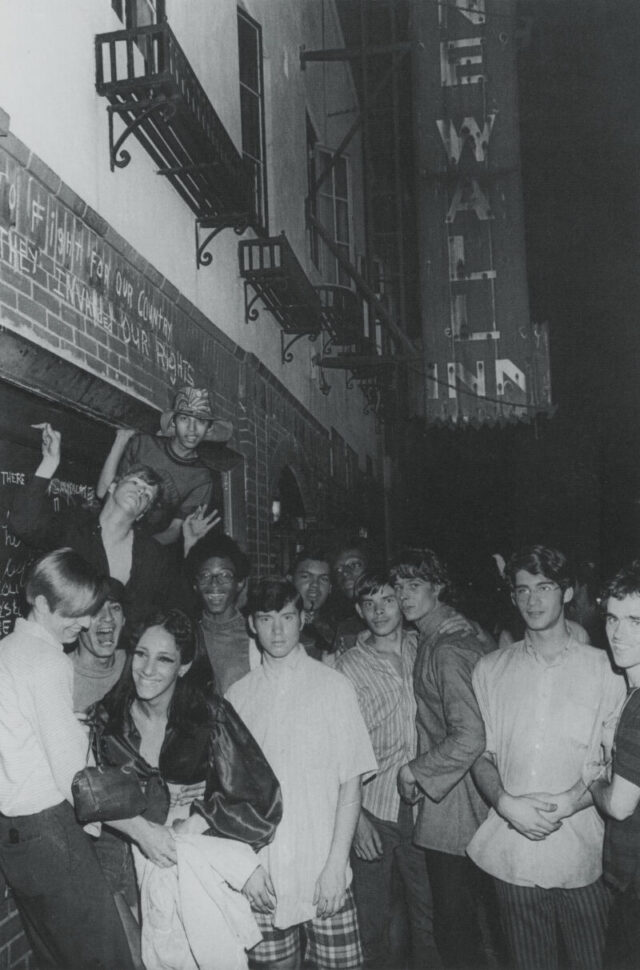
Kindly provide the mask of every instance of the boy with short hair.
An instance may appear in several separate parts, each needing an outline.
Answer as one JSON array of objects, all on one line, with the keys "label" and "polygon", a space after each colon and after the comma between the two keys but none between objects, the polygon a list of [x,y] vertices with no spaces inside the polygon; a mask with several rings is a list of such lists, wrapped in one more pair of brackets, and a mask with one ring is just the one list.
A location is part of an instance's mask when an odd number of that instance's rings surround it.
[{"label": "boy with short hair", "polygon": [[74,641],[103,603],[106,590],[96,571],[69,547],[46,554],[31,568],[25,590],[30,609],[27,618],[17,620],[14,632],[0,643],[0,867],[13,893],[31,946],[39,965],[60,970],[85,970],[91,966],[110,970],[133,970],[133,961],[116,907],[89,837],[78,824],[74,815],[71,786],[74,775],[86,765],[88,740],[72,709],[72,663],[63,653],[63,644]]},{"label": "boy with short hair", "polygon": [[269,578],[258,581],[249,596],[249,623],[263,651],[263,663],[231,687],[226,695],[260,744],[282,787],[284,814],[273,841],[258,854],[267,876],[258,871],[244,887],[263,934],[263,941],[249,954],[252,966],[292,970],[301,966],[300,930],[305,941],[307,958],[320,970],[356,970],[363,963],[356,914],[350,887],[349,852],[360,808],[360,779],[376,769],[376,762],[352,685],[340,674],[308,657],[299,641],[303,622],[302,601],[294,586],[283,578]]},{"label": "boy with short hair", "polygon": [[[413,673],[417,650],[417,638],[414,631],[404,630],[402,614],[394,591],[385,574],[368,572],[359,578],[354,591],[356,610],[368,628],[358,636],[355,646],[339,657],[335,667],[353,683],[379,766],[378,774],[363,787],[363,798],[353,846],[354,888],[366,967],[382,970],[402,965],[406,942],[403,931],[408,922],[410,929],[411,967],[437,967],[439,960],[433,939],[431,895],[423,851],[412,844],[413,814],[409,806],[401,802],[397,789],[396,779],[399,767],[415,757],[417,749],[416,704],[413,689]],[[401,887],[394,877],[400,875]]]},{"label": "boy with short hair", "polygon": [[85,712],[92,705],[103,698],[118,680],[122,672],[126,656],[125,650],[118,647],[125,620],[124,610],[125,592],[124,587],[118,580],[108,577],[106,581],[108,591],[105,601],[99,611],[92,617],[88,627],[80,632],[75,648],[69,655],[72,662],[74,671],[73,698],[74,711],[79,714]]},{"label": "boy with short hair", "polygon": [[624,680],[612,671],[606,652],[580,643],[567,630],[563,611],[573,595],[573,579],[566,557],[558,550],[540,545],[524,547],[511,557],[506,570],[514,601],[526,626],[524,639],[479,660],[473,672],[473,685],[486,729],[486,749],[473,767],[473,778],[493,809],[468,845],[468,856],[494,879],[500,916],[510,949],[510,965],[520,970],[557,966],[562,950],[573,970],[597,970],[601,968],[610,897],[601,880],[604,825],[588,787],[593,778],[592,768],[603,750],[609,751],[624,692]]},{"label": "boy with short hair", "polygon": [[122,476],[134,464],[145,464],[153,468],[162,478],[162,508],[151,512],[147,524],[156,529],[155,538],[163,544],[173,543],[180,537],[182,524],[187,517],[199,509],[203,512],[217,511],[217,521],[222,520],[223,500],[219,477],[198,454],[198,446],[204,441],[227,442],[233,433],[232,423],[215,417],[207,388],[184,386],[177,390],[171,408],[163,412],[160,418],[160,430],[157,435],[137,433],[130,429],[118,429],[113,445],[102,469],[97,488],[98,498],[102,497],[115,477]]},{"label": "boy with short hair", "polygon": [[470,775],[470,769],[484,749],[485,736],[482,718],[472,688],[472,670],[490,645],[447,602],[453,589],[445,565],[431,549],[409,549],[401,553],[392,567],[391,578],[405,621],[414,623],[418,632],[418,652],[414,676],[419,754],[402,766],[397,777],[401,796],[409,803],[421,802],[413,840],[424,849],[433,898],[435,941],[444,965],[453,968],[482,966],[482,951],[478,905],[484,890],[482,874],[466,856],[466,846],[487,814],[487,808]]},{"label": "boy with short hair", "polygon": [[328,555],[321,549],[310,548],[301,551],[294,561],[291,578],[294,586],[302,598],[304,610],[304,624],[301,640],[308,654],[315,659],[320,660],[331,651],[335,632],[335,624],[331,622],[327,609],[327,601],[331,592],[331,569]]},{"label": "boy with short hair", "polygon": [[628,686],[628,694],[616,728],[613,762],[610,779],[606,770],[601,771],[589,787],[595,803],[606,818],[604,853],[604,880],[613,892],[613,900],[608,929],[605,965],[623,970],[632,970],[637,966],[640,949],[640,690],[640,560],[635,560],[617,573],[605,587],[601,600],[605,615],[606,632],[614,662],[623,672]]},{"label": "boy with short hair", "polygon": [[193,547],[186,560],[186,567],[196,594],[201,612],[197,627],[197,633],[207,653],[215,679],[216,690],[222,695],[238,680],[260,663],[260,653],[249,633],[246,619],[237,606],[239,598],[244,590],[250,570],[249,558],[230,536],[214,532],[203,538]]}]

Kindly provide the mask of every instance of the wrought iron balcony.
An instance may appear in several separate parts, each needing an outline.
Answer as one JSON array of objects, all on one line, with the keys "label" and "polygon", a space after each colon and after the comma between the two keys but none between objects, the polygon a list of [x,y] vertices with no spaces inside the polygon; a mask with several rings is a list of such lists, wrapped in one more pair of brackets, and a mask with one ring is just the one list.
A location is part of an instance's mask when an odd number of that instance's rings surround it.
[{"label": "wrought iron balcony", "polygon": [[[97,92],[108,98],[110,169],[126,167],[132,157],[123,145],[130,134],[134,134],[158,167],[158,174],[166,177],[197,217],[197,265],[211,263],[211,254],[203,252],[212,236],[226,226],[233,226],[240,233],[252,220],[252,182],[250,170],[226,130],[168,24],[164,23],[100,34],[95,37]],[[119,116],[124,129],[117,135],[114,130],[114,114]],[[199,235],[200,228],[213,230],[202,244]]]},{"label": "wrought iron balcony", "polygon": [[[282,326],[281,349],[283,362],[289,362],[294,358],[289,348],[302,337],[307,336],[312,340],[316,339],[321,330],[324,321],[323,310],[318,294],[305,273],[283,232],[280,236],[245,240],[239,243],[240,276],[244,279],[245,301],[245,322],[255,321],[259,316],[255,304],[259,298]],[[293,337],[288,343],[284,340],[286,335]],[[253,291],[253,297],[249,293],[249,286]]]},{"label": "wrought iron balcony", "polygon": [[324,284],[316,287],[323,310],[324,325],[329,337],[323,348],[323,353],[327,353],[332,345],[354,347],[362,343],[364,339],[364,317],[362,300],[356,292],[348,287],[330,284]]}]

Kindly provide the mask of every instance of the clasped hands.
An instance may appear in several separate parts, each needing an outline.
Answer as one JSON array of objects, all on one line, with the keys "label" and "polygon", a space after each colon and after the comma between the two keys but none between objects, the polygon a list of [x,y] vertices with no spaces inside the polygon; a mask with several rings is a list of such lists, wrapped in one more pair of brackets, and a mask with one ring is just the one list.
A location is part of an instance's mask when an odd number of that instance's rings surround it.
[{"label": "clasped hands", "polygon": [[496,810],[506,820],[510,827],[532,841],[542,841],[561,827],[563,819],[574,813],[573,802],[568,792],[554,794],[543,792],[529,793],[517,796],[503,792],[497,801]]}]

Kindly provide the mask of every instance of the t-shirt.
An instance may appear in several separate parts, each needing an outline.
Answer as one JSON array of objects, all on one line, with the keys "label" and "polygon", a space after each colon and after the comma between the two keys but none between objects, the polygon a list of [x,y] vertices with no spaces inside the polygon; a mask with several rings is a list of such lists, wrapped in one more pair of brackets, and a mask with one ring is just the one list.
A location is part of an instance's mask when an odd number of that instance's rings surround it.
[{"label": "t-shirt", "polygon": [[[640,893],[640,804],[630,817],[624,820],[607,819],[604,852],[604,876],[607,883],[617,889],[624,890],[631,886],[635,888],[636,893]],[[624,707],[615,734],[613,753],[613,767],[616,774],[640,788],[640,689],[634,689],[630,694]]]},{"label": "t-shirt", "polygon": [[204,612],[199,623],[199,629],[202,633],[203,641],[215,678],[216,691],[223,696],[231,685],[246,675],[252,669],[251,656],[251,646],[253,642],[249,636],[246,619],[237,611],[231,619],[220,620],[214,615]]},{"label": "t-shirt", "polygon": [[111,667],[96,669],[83,665],[81,655],[76,649],[69,655],[73,665],[73,708],[76,713],[83,713],[92,705],[103,698],[118,680],[122,672],[126,657],[125,650],[117,649],[114,655],[114,662]]},{"label": "t-shirt", "polygon": [[196,453],[187,458],[177,457],[171,446],[171,439],[147,434],[135,434],[128,442],[118,467],[118,476],[123,475],[134,465],[140,463],[150,466],[163,479],[162,506],[152,510],[144,519],[156,529],[164,528],[175,518],[183,519],[202,504],[209,510],[216,508],[223,518],[223,497],[219,473],[214,470]]}]

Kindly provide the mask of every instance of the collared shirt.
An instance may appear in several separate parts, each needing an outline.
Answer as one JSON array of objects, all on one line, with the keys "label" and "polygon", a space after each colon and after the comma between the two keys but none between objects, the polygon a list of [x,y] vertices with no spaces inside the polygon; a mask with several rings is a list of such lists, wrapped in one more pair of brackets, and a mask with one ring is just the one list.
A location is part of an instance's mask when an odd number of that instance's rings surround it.
[{"label": "collared shirt", "polygon": [[316,882],[326,863],[333,836],[340,786],[351,779],[376,770],[376,761],[352,685],[342,674],[308,657],[299,644],[283,661],[269,662],[270,658],[231,687],[227,696],[261,747],[281,786],[283,801],[283,817],[272,843],[260,851],[260,860],[270,874],[276,893],[275,925],[282,929],[316,917],[313,896]]},{"label": "collared shirt", "polygon": [[[55,514],[48,493],[50,479],[34,476],[23,489],[16,490],[10,517],[11,528],[24,542],[41,550],[70,546],[104,575],[109,575],[109,563],[103,543],[99,518],[97,512],[75,506]],[[167,549],[134,526],[131,573],[125,587],[126,600],[124,606],[128,629],[152,611],[171,605],[180,605],[185,593],[178,581]]]},{"label": "collared shirt", "polygon": [[480,640],[474,633],[445,634],[440,631],[445,621],[460,616],[448,605],[440,603],[421,623],[414,677],[414,685],[417,703],[418,756],[410,763],[410,768],[426,796],[421,801],[415,836],[418,845],[454,855],[463,855],[472,836],[487,814],[487,808],[472,779],[470,769],[485,747],[484,727],[471,684],[472,669],[490,646],[488,642]]},{"label": "collared shirt", "polygon": [[73,669],[71,660],[64,654],[62,645],[42,626],[32,621],[19,618],[13,633],[0,642],[0,812],[6,816],[31,815],[52,807],[66,800],[72,803],[71,783],[75,773],[84,767],[87,760],[88,736],[74,714],[72,697]]},{"label": "collared shirt", "polygon": [[[604,876],[607,883],[622,892],[632,886],[636,893],[640,898],[640,804],[630,816],[622,821],[607,817],[604,850]],[[640,689],[634,687],[630,692],[621,714],[614,739],[613,770],[615,774],[640,788]]]},{"label": "collared shirt", "polygon": [[[479,662],[473,674],[473,684],[485,724],[487,751],[494,756],[503,787],[511,795],[564,792],[580,780],[590,763],[602,761],[602,749],[610,752],[615,726],[625,694],[624,678],[613,673],[606,653],[569,638],[565,649],[554,664],[548,664],[526,640],[489,655]],[[545,888],[576,888],[590,884],[601,876],[604,823],[594,805],[562,820],[561,827],[541,841],[531,841],[512,828],[493,808],[469,846],[468,855],[484,870],[503,881],[517,885],[535,885]]]},{"label": "collared shirt", "polygon": [[417,637],[414,631],[403,631],[400,656],[392,657],[377,650],[369,641],[370,635],[368,631],[359,635],[356,645],[338,658],[336,666],[354,685],[360,708],[370,735],[378,766],[378,774],[363,786],[362,804],[371,814],[381,819],[397,822],[400,800],[397,788],[397,775],[400,767],[415,757],[417,749],[416,716],[416,705],[413,687],[413,673],[417,650]]}]

